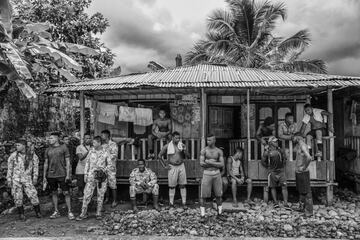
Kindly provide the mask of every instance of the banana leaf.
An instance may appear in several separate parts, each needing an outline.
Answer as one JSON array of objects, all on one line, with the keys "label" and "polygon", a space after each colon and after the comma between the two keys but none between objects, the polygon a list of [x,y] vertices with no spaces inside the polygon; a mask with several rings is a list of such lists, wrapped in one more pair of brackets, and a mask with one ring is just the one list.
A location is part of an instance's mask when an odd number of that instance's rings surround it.
[{"label": "banana leaf", "polygon": [[59,68],[58,71],[59,72],[61,76],[65,77],[68,81],[73,82],[77,81],[77,79],[70,71],[63,69]]},{"label": "banana leaf", "polygon": [[96,56],[100,55],[100,52],[95,49],[82,45],[70,43],[62,42],[58,42],[57,44],[58,46],[54,48],[56,48],[61,49],[59,48],[63,47],[69,52],[75,53],[79,53],[88,56]]},{"label": "banana leaf", "polygon": [[16,80],[15,81],[19,90],[29,99],[38,97],[37,96],[36,94],[31,87],[22,80],[20,79]]},{"label": "banana leaf", "polygon": [[9,43],[0,43],[1,51],[6,58],[6,59],[12,66],[20,77],[20,78],[27,79],[32,79],[32,76],[27,66],[27,64],[23,59],[21,55],[13,44]]}]

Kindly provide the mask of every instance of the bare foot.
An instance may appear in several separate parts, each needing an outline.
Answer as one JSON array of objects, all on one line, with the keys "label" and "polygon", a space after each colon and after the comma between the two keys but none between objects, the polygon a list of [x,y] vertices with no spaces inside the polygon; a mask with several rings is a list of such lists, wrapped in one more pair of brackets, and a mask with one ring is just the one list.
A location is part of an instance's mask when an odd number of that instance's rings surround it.
[{"label": "bare foot", "polygon": [[234,201],[232,205],[233,207],[238,208],[239,206],[237,201]]}]

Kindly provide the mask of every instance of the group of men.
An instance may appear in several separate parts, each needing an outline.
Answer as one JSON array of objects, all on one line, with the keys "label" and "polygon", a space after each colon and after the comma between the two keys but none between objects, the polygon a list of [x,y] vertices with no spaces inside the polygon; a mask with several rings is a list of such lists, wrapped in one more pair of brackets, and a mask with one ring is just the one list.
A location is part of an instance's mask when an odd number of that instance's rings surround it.
[{"label": "group of men", "polygon": [[[76,219],[80,220],[87,218],[87,209],[96,187],[97,191],[97,205],[96,218],[101,220],[101,213],[106,192],[112,193],[112,207],[117,206],[116,179],[116,162],[118,155],[118,144],[112,141],[109,130],[103,130],[100,135],[93,138],[88,134],[84,135],[83,144],[76,147],[76,154],[79,160],[75,168],[79,191],[81,195],[79,199],[83,201],[81,213]],[[238,206],[237,195],[237,186],[247,183],[247,201],[251,202],[252,180],[246,177],[243,167],[244,150],[239,148],[225,161],[223,151],[215,145],[216,141],[215,136],[210,134],[206,139],[207,145],[200,153],[200,165],[203,169],[203,175],[201,183],[200,206],[200,217],[205,218],[205,199],[215,196],[218,216],[222,216],[222,197],[230,182],[234,208]],[[307,124],[311,123],[311,130],[308,135],[316,137],[316,156],[321,155],[322,135],[326,127],[325,120],[331,113],[318,109],[314,109],[307,103],[302,127],[298,133],[293,113],[286,113],[285,122],[279,126],[278,133],[279,138],[293,141],[296,145],[296,185],[300,194],[301,210],[305,211],[306,216],[312,216],[312,200],[310,184],[309,164],[313,159],[309,151],[310,145],[305,143],[303,135]],[[21,219],[25,219],[23,206],[23,189],[34,206],[37,217],[41,217],[39,202],[35,185],[38,179],[38,168],[39,162],[31,143],[23,139],[19,139],[16,144],[16,151],[9,157],[7,179],[8,185],[11,189]],[[44,189],[48,185],[52,193],[54,211],[50,218],[54,219],[60,216],[58,208],[58,188],[63,192],[68,211],[68,218],[72,220],[76,218],[71,209],[70,189],[71,177],[71,165],[69,149],[65,145],[60,143],[60,134],[55,132],[49,138],[49,146],[46,150],[43,177],[43,183]],[[188,156],[186,146],[182,143],[178,132],[171,133],[168,121],[162,115],[157,127],[153,127],[153,131],[157,138],[169,138],[169,142],[159,152],[158,157],[168,171],[169,199],[170,207],[174,207],[174,198],[177,185],[180,189],[180,193],[183,207],[186,208],[186,189],[187,179],[184,161]],[[285,172],[285,165],[289,155],[279,147],[278,140],[274,135],[274,122],[272,118],[267,118],[257,132],[257,137],[266,147],[261,161],[262,165],[268,169],[269,177],[268,181],[272,197],[277,205],[276,187],[281,185],[285,208],[287,204],[287,186]],[[133,210],[137,212],[136,199],[136,194],[152,194],[154,209],[159,209],[158,201],[159,191],[156,174],[146,166],[146,161],[142,159],[138,161],[138,166],[131,172],[129,180],[130,185],[129,192]],[[332,122],[329,122],[329,130],[333,131]],[[288,146],[284,147],[288,152]]]}]

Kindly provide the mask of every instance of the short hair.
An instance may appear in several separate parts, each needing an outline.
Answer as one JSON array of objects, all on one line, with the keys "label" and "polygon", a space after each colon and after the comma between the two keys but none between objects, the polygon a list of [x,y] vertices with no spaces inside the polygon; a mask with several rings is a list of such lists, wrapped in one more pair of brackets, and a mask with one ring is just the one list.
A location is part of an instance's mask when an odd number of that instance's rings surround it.
[{"label": "short hair", "polygon": [[67,137],[69,138],[71,136],[67,135],[63,135],[62,137],[63,139]]},{"label": "short hair", "polygon": [[141,162],[145,163],[144,164],[145,166],[146,162],[144,159],[138,159],[138,164]]},{"label": "short hair", "polygon": [[90,132],[86,132],[85,134],[84,132],[84,136],[88,135],[91,136]]},{"label": "short hair", "polygon": [[264,122],[264,126],[269,126],[275,123],[273,118],[272,117],[269,117],[265,118]]},{"label": "short hair", "polygon": [[211,133],[207,135],[207,138],[214,137],[216,136],[212,133]]},{"label": "short hair", "polygon": [[162,108],[158,110],[160,111],[158,112],[163,111],[165,114],[166,112],[166,110]]},{"label": "short hair", "polygon": [[180,133],[178,131],[174,131],[172,134],[172,136],[180,136]]},{"label": "short hair", "polygon": [[23,138],[18,138],[20,139],[17,139],[16,143],[23,144],[21,145],[27,146],[27,140]]},{"label": "short hair", "polygon": [[308,103],[304,105],[304,109],[308,108],[312,108],[312,105]]},{"label": "short hair", "polygon": [[95,140],[100,143],[101,143],[102,140],[100,136],[96,136],[92,139]]},{"label": "short hair", "polygon": [[55,136],[60,137],[61,133],[60,135],[60,132],[53,132],[49,135],[51,136]]},{"label": "short hair", "polygon": [[244,150],[242,147],[236,147],[235,150],[235,152],[242,152],[243,154]]},{"label": "short hair", "polygon": [[101,134],[107,134],[109,137],[111,135],[110,131],[106,129],[102,131],[101,130]]},{"label": "short hair", "polygon": [[291,112],[289,112],[285,114],[285,118],[292,116],[294,117],[294,114]]}]

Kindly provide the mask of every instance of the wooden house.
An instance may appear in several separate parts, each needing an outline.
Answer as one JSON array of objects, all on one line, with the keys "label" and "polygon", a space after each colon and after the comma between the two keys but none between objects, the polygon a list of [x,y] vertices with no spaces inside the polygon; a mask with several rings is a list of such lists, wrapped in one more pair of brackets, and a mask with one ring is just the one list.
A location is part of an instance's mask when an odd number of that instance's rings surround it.
[{"label": "wooden house", "polygon": [[[94,100],[94,109],[99,110],[99,104],[107,103],[120,106],[151,108],[155,117],[157,111],[160,107],[168,109],[169,116],[172,120],[173,128],[181,133],[183,141],[187,146],[191,157],[186,162],[189,184],[199,184],[202,174],[198,159],[200,150],[205,146],[205,138],[208,133],[214,133],[217,138],[217,145],[224,148],[225,155],[232,154],[236,146],[242,146],[246,153],[245,170],[247,174],[253,181],[255,186],[263,186],[266,198],[267,192],[267,176],[266,171],[260,163],[263,147],[255,138],[255,132],[259,125],[266,117],[271,116],[275,119],[276,128],[284,119],[286,113],[290,111],[294,113],[296,121],[300,125],[304,112],[303,107],[305,103],[325,102],[324,109],[334,113],[333,96],[333,90],[355,88],[360,86],[360,78],[306,73],[293,73],[219,65],[203,64],[194,66],[185,66],[157,71],[102,79],[69,83],[49,89],[48,93],[65,92],[78,92],[82,105],[85,97]],[[95,113],[95,134],[99,134],[102,129],[109,129],[112,133],[115,140],[125,137],[140,137],[140,147],[122,145],[117,164],[117,175],[119,183],[127,183],[130,171],[136,164],[135,159],[146,158],[148,154],[147,137],[151,127],[139,127],[130,122],[121,122],[116,120],[113,124],[100,123]],[[335,183],[335,137],[330,132],[323,140],[323,158],[311,163],[311,183],[313,187],[326,187],[328,200],[331,204],[333,187]],[[290,151],[290,157],[286,166],[286,173],[290,186],[294,184],[295,174],[294,170],[295,162],[293,151],[293,144],[289,141]],[[167,172],[158,160],[148,161],[148,166],[157,173],[160,180],[165,184],[167,177]],[[166,142],[157,140],[155,148],[156,154]],[[84,132],[84,120],[82,112],[82,127],[80,131]]]}]

